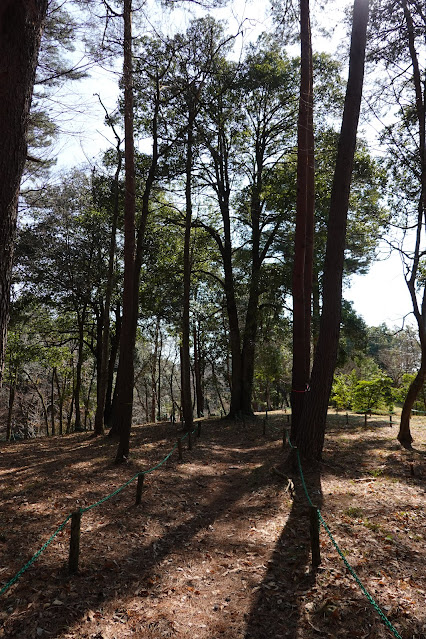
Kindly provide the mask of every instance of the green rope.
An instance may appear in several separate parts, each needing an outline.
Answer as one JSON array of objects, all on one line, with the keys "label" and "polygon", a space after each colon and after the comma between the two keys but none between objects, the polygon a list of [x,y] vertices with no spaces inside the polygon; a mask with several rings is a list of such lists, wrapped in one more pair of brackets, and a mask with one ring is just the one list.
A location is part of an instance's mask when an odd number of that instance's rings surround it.
[{"label": "green rope", "polygon": [[379,615],[385,624],[392,632],[397,639],[402,639],[401,635],[398,632],[380,608],[376,601],[363,584],[352,566],[350,565],[331,533],[318,508],[317,510],[318,516],[320,521],[349,572],[355,580],[370,603]]},{"label": "green rope", "polygon": [[[372,596],[363,584],[353,568],[349,563],[332,535],[319,509],[316,507],[317,514],[320,521],[346,567],[370,603],[379,615],[384,623],[397,639],[402,639],[401,636],[389,620]],[[300,456],[298,448],[292,444],[287,431],[286,432],[287,440],[291,448],[296,451],[300,475],[304,491],[310,506],[314,506],[309,495],[304,478]]]},{"label": "green rope", "polygon": [[[114,496],[118,494],[134,481],[141,475],[145,475],[150,473],[162,466],[171,456],[178,446],[175,444],[171,451],[166,456],[163,460],[153,467],[146,471],[139,472],[131,478],[125,483],[114,491],[93,504],[80,509],[81,515],[102,504]],[[4,594],[39,557],[42,553],[50,544],[57,535],[65,526],[71,518],[72,514],[69,514],[67,517],[49,539],[33,556],[8,583],[5,584],[0,591],[0,596]],[[189,434],[188,431],[181,439],[185,439]],[[196,429],[192,432],[194,433]]]},{"label": "green rope", "polygon": [[114,496],[118,494],[134,481],[138,478],[139,475],[144,473],[138,473],[135,475],[124,484],[111,493],[101,499],[93,504],[87,507],[79,509],[82,514],[89,511],[98,506],[102,504]]},{"label": "green rope", "polygon": [[63,529],[67,523],[70,519],[72,515],[70,513],[67,517],[51,536],[46,542],[31,558],[19,571],[9,582],[4,585],[0,591],[0,596],[4,594],[22,575],[38,558],[42,553],[51,543],[54,539]]}]

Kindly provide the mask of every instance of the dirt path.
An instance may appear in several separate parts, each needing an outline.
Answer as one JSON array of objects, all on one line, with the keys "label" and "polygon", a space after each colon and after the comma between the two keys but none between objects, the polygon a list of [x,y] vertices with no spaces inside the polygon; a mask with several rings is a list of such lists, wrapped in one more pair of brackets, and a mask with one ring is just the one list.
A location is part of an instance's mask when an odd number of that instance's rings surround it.
[{"label": "dirt path", "polygon": [[[310,570],[307,503],[296,475],[294,497],[280,471],[283,459],[281,431],[286,416],[274,413],[268,421],[265,437],[261,418],[238,426],[212,421],[203,423],[201,436],[191,452],[185,448],[183,461],[179,463],[176,452],[162,467],[146,477],[141,506],[135,507],[135,483],[107,502],[82,515],[80,574],[70,578],[67,573],[69,525],[13,587],[0,600],[0,638],[29,639],[40,637],[108,639],[173,637],[185,639],[263,639],[331,637],[376,638],[392,637],[345,568],[327,536],[321,531],[322,564],[316,576]],[[426,639],[425,510],[426,426],[413,428],[418,453],[402,451],[385,421],[371,419],[366,429],[362,419],[352,415],[348,426],[342,416],[331,415],[321,479],[306,473],[310,491],[343,552],[404,639]],[[146,470],[162,460],[177,440],[175,430],[169,423],[134,428],[132,461],[125,468],[112,465],[115,444],[107,439],[93,440],[84,435],[3,445],[0,461],[1,516],[0,523],[0,586],[7,582],[72,511],[97,501],[141,470]]]}]

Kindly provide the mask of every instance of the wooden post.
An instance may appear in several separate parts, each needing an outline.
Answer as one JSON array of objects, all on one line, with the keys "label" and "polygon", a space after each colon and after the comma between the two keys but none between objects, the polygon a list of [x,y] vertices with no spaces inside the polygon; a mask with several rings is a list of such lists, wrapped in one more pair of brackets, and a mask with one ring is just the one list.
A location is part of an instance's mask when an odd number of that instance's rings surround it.
[{"label": "wooden post", "polygon": [[201,435],[201,422],[198,423],[197,433],[197,437],[200,437]]},{"label": "wooden post", "polygon": [[142,493],[144,481],[144,476],[146,476],[142,473],[138,475],[137,485],[136,494],[136,498],[135,505],[139,505],[141,502]]},{"label": "wooden post", "polygon": [[392,426],[392,414],[389,415],[389,421],[390,419],[389,424],[391,428]]},{"label": "wooden post", "polygon": [[367,411],[365,414],[364,422],[365,420],[365,426],[367,426]]},{"label": "wooden post", "polygon": [[350,424],[349,423],[349,419],[348,412],[346,412],[346,425]]},{"label": "wooden post", "polygon": [[72,574],[76,574],[78,571],[79,556],[80,544],[80,540],[81,518],[82,514],[80,510],[79,510],[72,513],[71,522],[71,532],[69,554],[69,563],[68,561],[69,572]]},{"label": "wooden post", "polygon": [[314,570],[320,565],[321,561],[319,539],[319,521],[317,509],[315,506],[310,506],[310,539],[311,543],[312,565],[312,569]]},{"label": "wooden post", "polygon": [[188,449],[191,450],[192,450],[192,432],[188,432]]},{"label": "wooden post", "polygon": [[264,418],[263,423],[263,434],[265,437],[266,433],[266,421]]},{"label": "wooden post", "polygon": [[266,409],[265,412],[265,419],[267,422],[268,418],[268,409]]},{"label": "wooden post", "polygon": [[178,459],[181,460],[183,459],[182,440],[181,437],[180,439],[179,437],[177,441],[178,449]]}]

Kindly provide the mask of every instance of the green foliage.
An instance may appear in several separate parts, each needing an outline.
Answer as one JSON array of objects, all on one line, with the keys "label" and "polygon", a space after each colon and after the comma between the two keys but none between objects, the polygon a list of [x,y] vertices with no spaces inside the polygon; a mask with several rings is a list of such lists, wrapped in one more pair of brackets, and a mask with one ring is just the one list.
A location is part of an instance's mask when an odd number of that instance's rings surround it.
[{"label": "green foliage", "polygon": [[353,390],[352,403],[352,407],[354,411],[363,413],[368,411],[386,408],[393,411],[392,380],[386,377],[380,377],[372,380],[359,380]]}]

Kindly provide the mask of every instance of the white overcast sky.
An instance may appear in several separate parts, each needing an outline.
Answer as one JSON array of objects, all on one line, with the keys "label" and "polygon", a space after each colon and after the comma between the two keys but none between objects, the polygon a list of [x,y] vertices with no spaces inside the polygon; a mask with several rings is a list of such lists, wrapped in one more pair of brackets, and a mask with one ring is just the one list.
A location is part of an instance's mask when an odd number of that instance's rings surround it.
[{"label": "white overcast sky", "polygon": [[[57,165],[58,169],[65,169],[86,164],[91,166],[99,160],[100,152],[114,145],[114,140],[108,128],[103,124],[104,114],[95,93],[99,93],[104,105],[111,111],[115,110],[118,93],[118,79],[120,71],[119,61],[116,71],[94,68],[88,79],[68,84],[57,94],[57,111],[64,113],[60,117],[60,124],[63,131],[56,149]],[[403,268],[398,254],[393,254],[390,258],[374,263],[367,275],[353,277],[350,288],[345,288],[344,297],[353,302],[356,310],[370,326],[376,326],[384,322],[391,328],[402,326],[403,319],[411,310],[411,303],[403,276]],[[245,39],[254,37],[268,27],[267,3],[238,1],[231,3],[227,8],[215,13],[219,18],[227,18],[231,30],[236,29],[244,21]],[[329,28],[335,26],[333,38],[314,35],[313,45],[316,51],[326,50],[331,51],[341,46],[345,31],[338,26],[342,13],[342,0],[336,2],[334,8],[322,12]],[[169,29],[184,28],[191,18],[191,14],[183,11],[170,13],[157,9],[156,22],[168,25]],[[362,132],[368,139],[374,130],[364,123]],[[83,53],[82,45],[77,45],[77,56]],[[385,248],[381,252],[382,258],[387,252]],[[320,2],[313,5],[319,8]]]}]

